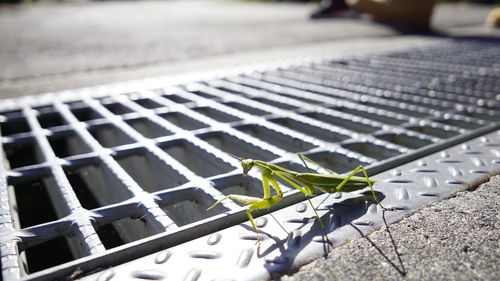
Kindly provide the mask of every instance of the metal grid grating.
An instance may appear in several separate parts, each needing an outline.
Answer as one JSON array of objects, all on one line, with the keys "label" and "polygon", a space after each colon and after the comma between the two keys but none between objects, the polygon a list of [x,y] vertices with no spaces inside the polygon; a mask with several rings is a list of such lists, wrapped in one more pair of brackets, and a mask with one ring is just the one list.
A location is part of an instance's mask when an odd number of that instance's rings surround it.
[{"label": "metal grid grating", "polygon": [[[261,71],[244,72],[172,87],[150,88],[130,93],[84,95],[78,98],[20,102],[1,113],[2,146],[5,166],[0,168],[2,177],[0,193],[1,266],[4,279],[54,277],[67,274],[70,267],[63,264],[76,259],[87,269],[130,260],[246,220],[242,206],[228,200],[207,213],[206,208],[228,193],[262,196],[258,174],[242,177],[238,162],[226,153],[268,161],[303,171],[294,153],[300,152],[342,174],[361,164],[369,167],[370,173],[378,173],[430,153],[499,128],[500,68],[494,57],[499,51],[498,42],[439,40],[429,46],[367,57],[309,62]],[[283,188],[288,194],[282,206],[301,200],[299,193]],[[54,248],[60,253],[57,258],[45,258]]]}]

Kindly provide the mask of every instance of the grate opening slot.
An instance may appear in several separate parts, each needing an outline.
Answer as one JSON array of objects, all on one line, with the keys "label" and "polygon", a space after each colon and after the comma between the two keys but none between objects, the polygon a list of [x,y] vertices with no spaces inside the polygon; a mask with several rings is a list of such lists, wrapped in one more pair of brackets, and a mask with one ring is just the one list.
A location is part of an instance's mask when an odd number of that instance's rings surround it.
[{"label": "grate opening slot", "polygon": [[433,143],[432,141],[414,137],[406,135],[407,134],[399,134],[389,133],[391,134],[387,134],[377,135],[376,137],[394,144],[400,145],[411,149],[417,149],[428,145]]},{"label": "grate opening slot", "polygon": [[428,126],[407,126],[406,129],[421,133],[423,134],[432,136],[437,137],[443,139],[450,138],[459,135],[459,133],[455,131],[446,130],[441,128]]},{"label": "grate opening slot", "polygon": [[176,94],[170,94],[168,95],[162,95],[161,97],[165,98],[172,101],[176,103],[183,104],[188,103],[193,101],[186,98],[180,96]]},{"label": "grate opening slot", "polygon": [[[73,256],[67,237],[62,236],[44,242],[40,244],[27,248],[23,253],[26,258],[22,265],[26,273],[32,273],[74,260],[75,258],[79,258]],[[47,253],[56,253],[58,254],[50,255],[49,259]]]},{"label": "grate opening slot", "polygon": [[275,100],[271,100],[266,98],[264,98],[258,97],[260,98],[249,98],[252,100],[268,105],[280,108],[286,110],[294,110],[299,109],[299,107],[291,105],[287,103],[280,102]]},{"label": "grate opening slot", "polygon": [[63,158],[75,155],[91,152],[91,150],[86,143],[83,142],[82,139],[73,132],[65,135],[49,136],[48,140],[56,156],[60,158]]},{"label": "grate opening slot", "polygon": [[483,120],[496,122],[500,121],[500,114],[499,114],[496,112],[488,112],[490,113],[485,112],[481,113],[482,112],[473,111],[470,111],[461,113],[468,117],[479,119]]},{"label": "grate opening slot", "polygon": [[354,151],[369,157],[378,160],[383,160],[402,154],[399,151],[387,148],[383,146],[367,142],[357,142],[355,143],[343,144],[342,146],[347,149]]},{"label": "grate opening slot", "polygon": [[202,191],[200,190],[191,190],[188,192],[176,192],[180,195],[174,196],[176,200],[163,201],[159,203],[160,207],[177,226],[183,226],[229,211],[221,204],[208,211],[207,210],[215,201]]},{"label": "grate opening slot", "polygon": [[447,125],[455,126],[461,128],[462,128],[469,130],[473,130],[482,127],[483,125],[474,122],[463,120],[459,120],[450,118],[448,119],[443,119],[433,120],[436,122]]},{"label": "grate opening slot", "polygon": [[307,151],[315,147],[315,145],[292,136],[281,133],[259,125],[244,125],[235,128],[244,133],[252,136],[256,138],[272,144],[283,149],[294,153]]},{"label": "grate opening slot", "polygon": [[98,227],[97,229],[96,227],[96,232],[105,248],[108,250],[122,245],[127,244],[126,243],[122,238],[120,234],[114,226],[113,223],[109,223]]},{"label": "grate opening slot", "polygon": [[[16,183],[12,184],[15,198],[16,206],[11,206],[13,213],[16,213],[19,220],[19,224],[21,228],[25,228],[59,219],[56,209],[60,211],[65,210],[65,208],[57,205],[63,202],[53,202],[49,192],[56,186],[53,177],[49,176],[44,177],[30,178],[17,180]],[[60,214],[63,216],[69,214]]]},{"label": "grate opening slot", "polygon": [[339,107],[337,108],[331,108],[334,110],[351,114],[355,116],[359,116],[372,120],[387,124],[394,125],[400,125],[407,122],[409,120],[397,119],[398,118],[388,116],[388,112],[387,112],[383,115],[376,113],[364,111],[346,107]]},{"label": "grate opening slot", "polygon": [[126,123],[132,127],[133,129],[137,131],[144,136],[148,138],[156,138],[164,136],[172,135],[174,133],[172,132],[153,122],[152,122],[146,118],[137,118],[139,119],[134,119],[126,120]]},{"label": "grate opening slot", "polygon": [[182,140],[159,147],[164,151],[189,169],[197,175],[203,177],[209,177],[229,172],[234,169],[232,166],[218,158],[185,140]]},{"label": "grate opening slot", "polygon": [[11,169],[37,164],[44,162],[45,160],[41,152],[38,144],[32,140],[28,142],[10,143],[4,145],[4,150],[5,156],[8,162]]},{"label": "grate opening slot", "polygon": [[201,139],[207,142],[213,146],[227,153],[237,156],[249,159],[257,159],[265,161],[269,161],[278,158],[279,156],[269,151],[260,148],[243,140],[236,137],[223,132],[213,132],[215,133],[210,133],[200,136]]},{"label": "grate opening slot", "polygon": [[145,108],[150,109],[154,109],[159,108],[164,106],[150,99],[146,98],[142,98],[140,99],[132,100],[135,102]]},{"label": "grate opening slot", "polygon": [[[262,185],[261,181],[249,176],[235,175],[231,175],[233,176],[226,177],[222,179],[214,180],[215,188],[225,195],[234,194],[242,195],[261,198],[263,197],[263,192]],[[245,206],[245,205],[237,201],[232,201],[241,206]]]},{"label": "grate opening slot", "polygon": [[384,109],[388,111],[394,112],[410,116],[420,118],[429,116],[430,114],[426,112],[419,112],[411,109],[406,106],[395,107],[395,106],[381,104],[381,103],[368,102],[364,102],[363,104],[372,107],[377,108]]},{"label": "grate opening slot", "polygon": [[313,137],[326,141],[334,143],[343,141],[351,137],[332,131],[318,127],[299,121],[289,118],[278,118],[270,120],[270,121],[277,124]]},{"label": "grate opening slot", "polygon": [[104,107],[113,113],[117,115],[122,115],[127,114],[133,112],[132,110],[125,106],[119,103],[113,102],[114,103],[104,104],[103,105]]},{"label": "grate opening slot", "polygon": [[220,111],[209,107],[200,107],[192,109],[195,111],[211,118],[217,121],[224,123],[228,123],[238,121],[242,120],[241,119],[237,117]]},{"label": "grate opening slot", "polygon": [[139,154],[134,154],[116,157],[114,158],[124,170],[145,190],[149,192],[153,192],[178,186],[189,181],[182,175],[171,167],[166,165],[149,153],[144,152]]},{"label": "grate opening slot", "polygon": [[61,113],[55,112],[50,112],[52,113],[40,114],[37,117],[37,118],[42,128],[47,128],[59,126],[66,124],[66,123],[60,114]]},{"label": "grate opening slot", "polygon": [[208,127],[208,125],[192,118],[187,116],[187,115],[177,112],[171,112],[169,113],[161,114],[160,116],[171,123],[177,126],[186,130],[195,130]]},{"label": "grate opening slot", "polygon": [[[108,224],[101,226],[97,227],[96,231],[99,237],[102,237],[105,248],[107,249],[118,246],[145,238],[159,233],[154,226],[151,225],[145,217],[143,212],[142,216],[134,217],[124,217],[116,220]],[[116,237],[119,239],[111,241],[110,240]],[[106,231],[112,231],[110,233]]]},{"label": "grate opening slot", "polygon": [[127,136],[124,132],[118,129],[114,125],[108,124],[100,125],[89,128],[89,133],[103,146],[107,148],[133,143],[135,141],[131,137]]},{"label": "grate opening slot", "polygon": [[348,130],[357,132],[368,133],[372,133],[381,129],[378,127],[369,125],[357,122],[328,115],[324,113],[314,112],[308,113],[300,113],[311,118],[324,122],[337,126],[342,127]]},{"label": "grate opening slot", "polygon": [[64,170],[73,189],[83,207],[87,209],[92,209],[124,201],[129,199],[133,196],[119,179],[117,179],[115,173],[107,168],[106,166],[99,163],[79,167],[65,167]]},{"label": "grate opening slot", "polygon": [[89,107],[83,107],[81,108],[77,108],[71,109],[71,111],[73,114],[78,120],[83,122],[92,120],[104,118],[102,116],[94,110]]},{"label": "grate opening slot", "polygon": [[228,106],[228,107],[242,111],[252,115],[261,116],[268,115],[272,113],[263,110],[236,102],[226,102],[228,103],[224,103],[224,105]]},{"label": "grate opening slot", "polygon": [[[305,155],[316,162],[322,166],[318,167],[312,163],[306,162],[309,168],[315,170],[318,168],[325,168],[330,170],[337,174],[341,174],[353,171],[356,167],[360,166],[367,166],[371,163],[363,162],[358,159],[352,158],[340,153],[334,152],[318,152]],[[304,169],[309,172],[306,168]]]},{"label": "grate opening slot", "polygon": [[217,96],[212,94],[206,93],[208,92],[198,90],[192,91],[189,90],[187,91],[198,96],[208,99],[215,99],[220,98]]},{"label": "grate opening slot", "polygon": [[0,123],[0,127],[2,135],[3,136],[7,136],[21,133],[25,133],[30,131],[30,128],[25,118],[17,118],[15,119],[8,119],[5,121]]}]

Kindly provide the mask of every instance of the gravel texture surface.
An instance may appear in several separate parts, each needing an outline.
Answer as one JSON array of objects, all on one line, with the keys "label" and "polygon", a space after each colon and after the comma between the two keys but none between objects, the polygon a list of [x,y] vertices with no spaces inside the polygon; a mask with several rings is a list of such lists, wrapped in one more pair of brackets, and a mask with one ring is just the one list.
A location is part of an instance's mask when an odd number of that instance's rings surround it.
[{"label": "gravel texture surface", "polygon": [[[390,230],[398,249],[404,268],[399,262],[389,235],[385,228],[372,233],[367,238],[360,238],[349,242],[331,252],[326,259],[319,259],[305,266],[290,276],[283,276],[282,281],[305,280],[313,281],[332,280],[500,280],[500,244],[499,240],[500,218],[500,176],[495,176],[474,191],[460,192],[451,198],[443,200],[421,209],[399,222],[390,225]],[[391,261],[390,263],[368,240],[372,241]],[[402,276],[398,271],[405,271],[407,276]]]}]

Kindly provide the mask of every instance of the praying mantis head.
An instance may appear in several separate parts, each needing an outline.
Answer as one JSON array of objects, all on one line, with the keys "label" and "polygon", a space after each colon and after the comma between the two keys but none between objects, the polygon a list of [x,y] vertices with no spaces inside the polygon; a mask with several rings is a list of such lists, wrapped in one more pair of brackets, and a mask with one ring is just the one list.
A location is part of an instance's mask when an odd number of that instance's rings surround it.
[{"label": "praying mantis head", "polygon": [[243,169],[243,174],[246,176],[251,169],[253,168],[254,164],[254,160],[250,159],[245,159],[240,162]]}]

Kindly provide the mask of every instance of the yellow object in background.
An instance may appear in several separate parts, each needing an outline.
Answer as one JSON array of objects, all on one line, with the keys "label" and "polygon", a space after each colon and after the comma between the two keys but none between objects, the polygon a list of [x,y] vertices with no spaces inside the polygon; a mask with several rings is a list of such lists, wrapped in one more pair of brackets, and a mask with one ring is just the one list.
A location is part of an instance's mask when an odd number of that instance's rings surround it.
[{"label": "yellow object in background", "polygon": [[429,29],[431,16],[436,2],[436,0],[346,0],[347,4],[352,7],[370,15],[376,20],[383,22],[404,24],[416,29],[420,29],[422,30]]},{"label": "yellow object in background", "polygon": [[489,14],[486,20],[486,25],[488,26],[497,28],[500,27],[500,8],[494,8]]}]

